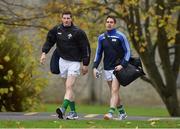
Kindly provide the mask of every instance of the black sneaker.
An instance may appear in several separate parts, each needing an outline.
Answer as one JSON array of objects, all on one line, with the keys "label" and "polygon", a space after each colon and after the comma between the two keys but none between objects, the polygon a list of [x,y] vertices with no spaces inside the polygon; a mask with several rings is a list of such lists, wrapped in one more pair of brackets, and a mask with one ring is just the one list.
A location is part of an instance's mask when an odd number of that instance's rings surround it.
[{"label": "black sneaker", "polygon": [[64,114],[61,108],[57,108],[56,111],[57,115],[58,113],[58,118],[61,119],[63,119]]}]

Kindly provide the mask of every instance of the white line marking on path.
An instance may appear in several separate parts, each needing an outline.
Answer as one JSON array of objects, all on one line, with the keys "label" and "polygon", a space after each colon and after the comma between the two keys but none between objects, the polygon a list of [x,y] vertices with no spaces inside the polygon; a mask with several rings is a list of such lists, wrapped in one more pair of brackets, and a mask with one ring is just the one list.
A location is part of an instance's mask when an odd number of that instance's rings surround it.
[{"label": "white line marking on path", "polygon": [[159,118],[152,118],[148,119],[148,121],[159,121],[161,119]]},{"label": "white line marking on path", "polygon": [[92,118],[98,116],[100,114],[89,114],[84,116],[86,118]]},{"label": "white line marking on path", "polygon": [[51,116],[56,117],[57,115],[56,114],[52,114]]},{"label": "white line marking on path", "polygon": [[39,113],[37,112],[32,112],[28,113],[23,114],[25,115],[34,115]]}]

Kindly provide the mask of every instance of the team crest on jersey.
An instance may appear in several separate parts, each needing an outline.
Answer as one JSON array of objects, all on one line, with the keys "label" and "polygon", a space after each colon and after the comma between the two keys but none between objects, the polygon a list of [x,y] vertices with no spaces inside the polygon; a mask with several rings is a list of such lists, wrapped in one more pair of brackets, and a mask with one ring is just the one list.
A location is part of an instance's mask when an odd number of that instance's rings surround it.
[{"label": "team crest on jersey", "polygon": [[72,38],[72,34],[70,34],[72,33],[68,34],[68,39],[71,39]]},{"label": "team crest on jersey", "polygon": [[118,40],[116,39],[112,39],[112,42],[116,42]]}]

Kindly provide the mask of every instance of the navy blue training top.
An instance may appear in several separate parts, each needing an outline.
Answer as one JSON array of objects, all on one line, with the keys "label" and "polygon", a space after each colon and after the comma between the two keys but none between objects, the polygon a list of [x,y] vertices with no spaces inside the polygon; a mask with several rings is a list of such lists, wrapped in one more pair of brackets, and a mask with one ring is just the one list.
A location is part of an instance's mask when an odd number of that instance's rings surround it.
[{"label": "navy blue training top", "polygon": [[[107,36],[109,40],[105,39],[105,35],[104,33],[99,36],[98,39],[98,43],[96,51],[96,55],[95,56],[93,68],[97,68],[101,60],[102,56],[103,53],[104,55],[104,60],[103,58],[104,68],[106,70],[114,70],[115,67],[120,64],[121,65],[124,67],[126,67],[130,58],[130,47],[128,41],[126,37],[122,32],[116,30],[116,29],[112,29],[114,30],[107,31]],[[117,65],[117,58],[120,58],[120,60]]]}]

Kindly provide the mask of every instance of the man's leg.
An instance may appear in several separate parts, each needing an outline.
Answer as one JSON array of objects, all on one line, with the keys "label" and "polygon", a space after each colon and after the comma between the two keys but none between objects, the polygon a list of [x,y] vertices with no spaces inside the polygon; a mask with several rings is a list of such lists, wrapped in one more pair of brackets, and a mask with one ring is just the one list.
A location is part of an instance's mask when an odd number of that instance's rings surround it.
[{"label": "man's leg", "polygon": [[108,120],[113,118],[113,115],[115,111],[115,108],[116,107],[112,106],[113,101],[112,96],[112,86],[113,74],[113,70],[111,71],[106,70],[104,71],[105,77],[104,75],[105,79],[105,81],[106,79],[110,90],[110,97],[111,95],[110,100],[110,107],[108,113],[104,115],[104,119]]},{"label": "man's leg", "polygon": [[56,111],[59,115],[58,117],[61,119],[63,119],[63,115],[64,115],[66,110],[69,105],[70,105],[71,110],[74,110],[75,113],[75,109],[74,96],[73,88],[76,78],[76,76],[68,76],[65,82],[66,89],[64,97],[64,100],[62,105],[60,109],[59,107]]},{"label": "man's leg", "polygon": [[111,101],[110,106],[114,108],[116,108],[117,104],[119,100],[119,84],[117,80],[118,79],[113,79],[112,83],[111,94]]},{"label": "man's leg", "polygon": [[120,114],[124,114],[125,112],[125,110],[121,101],[120,102],[120,97],[118,93],[118,98],[117,109],[119,113]]},{"label": "man's leg", "polygon": [[70,120],[74,119],[78,119],[78,118],[75,107],[75,100],[74,102],[75,97],[73,89],[75,83],[76,77],[77,76],[70,76],[72,75],[68,76],[66,83],[66,88],[65,99],[69,99],[70,103],[69,101],[70,109],[71,110],[67,116],[67,119],[71,119]]},{"label": "man's leg", "polygon": [[70,101],[74,101],[74,96],[73,87],[75,83],[76,79],[76,76],[70,76],[72,75],[68,76],[66,81],[65,84],[66,88],[66,92],[64,98],[64,99],[68,99]]},{"label": "man's leg", "polygon": [[112,93],[111,95],[112,89],[112,81],[107,81],[110,91],[110,106],[112,102],[112,97],[111,99]]},{"label": "man's leg", "polygon": [[[69,106],[70,100],[69,99],[67,99],[64,97],[64,100],[63,103],[61,107],[63,111],[63,113],[65,113],[65,111],[66,111],[67,107]],[[63,78],[63,81],[66,88],[66,81],[67,81],[67,78]],[[65,94],[66,94],[66,90],[65,90]],[[64,95],[65,96],[65,95]]]},{"label": "man's leg", "polygon": [[[118,98],[117,105],[117,109],[119,113],[119,119],[122,120],[126,118],[127,116],[124,108],[121,101],[119,93],[118,94]],[[120,86],[119,86],[119,90],[120,90]],[[117,80],[117,79],[116,78],[116,80]],[[118,84],[119,85],[119,82]]]},{"label": "man's leg", "polygon": [[73,62],[60,58],[59,64],[60,68],[61,77],[66,78],[65,81],[65,85],[66,89],[65,91],[64,100],[62,105],[61,108],[57,109],[58,111],[59,112],[55,111],[57,112],[59,116],[57,117],[62,118],[63,118],[63,114],[64,115],[66,110],[69,105],[71,109],[71,111],[75,112],[75,108],[74,95],[73,89],[76,79],[76,78],[80,73],[80,62]]},{"label": "man's leg", "polygon": [[114,81],[107,81],[108,85],[110,89],[110,97],[111,95],[110,102],[110,107],[108,113],[109,114],[105,114],[104,119],[108,119],[106,120],[111,119],[113,118],[114,111],[115,113],[115,109],[117,102],[116,103],[117,99],[118,101],[116,93],[117,95],[118,92],[118,88],[114,83]]}]

